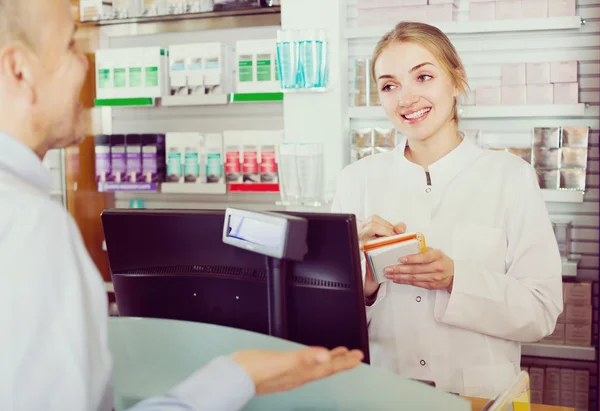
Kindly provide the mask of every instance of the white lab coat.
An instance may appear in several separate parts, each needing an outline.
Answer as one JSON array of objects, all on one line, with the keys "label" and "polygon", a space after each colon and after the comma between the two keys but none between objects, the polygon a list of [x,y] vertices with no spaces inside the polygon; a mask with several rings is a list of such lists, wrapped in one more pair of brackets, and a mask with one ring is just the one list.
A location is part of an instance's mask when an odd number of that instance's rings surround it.
[{"label": "white lab coat", "polygon": [[0,410],[112,410],[112,363],[107,340],[107,301],[102,280],[85,247],[76,224],[64,208],[49,198],[50,186],[49,176],[36,156],[13,143],[2,145],[5,140],[0,138],[0,149],[11,150],[12,157],[6,156],[23,174],[17,175],[0,162],[0,276],[2,283],[0,290],[0,323],[5,328],[0,344]]},{"label": "white lab coat", "polygon": [[388,282],[382,284],[375,303],[367,309],[372,364],[410,378],[434,381],[438,388],[465,395],[490,398],[511,384],[520,370],[520,343],[537,341],[553,332],[557,318],[562,311],[562,290],[561,261],[556,241],[534,169],[526,162],[511,154],[483,149],[464,139],[457,148],[429,167],[431,183],[428,187],[424,169],[404,157],[405,140],[394,151],[368,157],[345,168],[341,174],[332,211],[355,214],[359,220],[376,214],[393,224],[405,222],[408,232],[423,231],[429,247],[438,248],[454,260],[455,274],[452,294]]}]

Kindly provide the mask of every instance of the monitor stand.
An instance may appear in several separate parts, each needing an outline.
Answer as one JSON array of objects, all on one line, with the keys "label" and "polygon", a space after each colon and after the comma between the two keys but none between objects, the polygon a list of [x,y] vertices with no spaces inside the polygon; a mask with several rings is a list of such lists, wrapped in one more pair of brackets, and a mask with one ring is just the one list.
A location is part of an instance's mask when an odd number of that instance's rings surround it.
[{"label": "monitor stand", "polygon": [[278,259],[271,257],[266,257],[267,271],[268,312],[269,326],[269,335],[275,337],[286,339],[288,338],[287,309],[287,279],[288,274],[286,268],[287,261],[282,259]]}]

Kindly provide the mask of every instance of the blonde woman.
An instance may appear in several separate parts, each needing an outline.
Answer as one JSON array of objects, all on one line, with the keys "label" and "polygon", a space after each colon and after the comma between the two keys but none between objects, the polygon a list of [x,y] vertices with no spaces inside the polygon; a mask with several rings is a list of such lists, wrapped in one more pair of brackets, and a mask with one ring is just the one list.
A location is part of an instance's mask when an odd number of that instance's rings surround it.
[{"label": "blonde woman", "polygon": [[537,341],[552,333],[562,308],[561,262],[557,245],[535,172],[528,163],[509,153],[484,150],[463,139],[458,130],[457,99],[467,88],[465,71],[457,52],[447,37],[436,28],[425,24],[408,22],[399,24],[379,41],[372,59],[373,71],[383,108],[390,121],[406,138],[392,152],[368,157],[347,167],[341,174],[332,211],[356,214],[359,223],[360,242],[404,232],[424,232],[429,248],[424,254],[410,256],[387,268],[386,281],[380,285],[375,283],[370,273],[366,273],[364,286],[367,309],[372,364],[410,378],[433,381],[438,388],[459,394],[489,398],[508,386],[519,373],[521,355],[520,343]]}]

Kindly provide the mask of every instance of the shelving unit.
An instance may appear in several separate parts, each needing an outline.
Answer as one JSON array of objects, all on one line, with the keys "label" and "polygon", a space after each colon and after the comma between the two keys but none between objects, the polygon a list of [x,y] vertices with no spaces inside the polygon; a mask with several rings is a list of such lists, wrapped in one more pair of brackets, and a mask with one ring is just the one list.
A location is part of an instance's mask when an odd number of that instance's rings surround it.
[{"label": "shelving unit", "polygon": [[258,102],[262,102],[283,101],[284,96],[284,92],[270,92],[266,93],[231,93],[229,96],[229,103],[241,103]]},{"label": "shelving unit", "polygon": [[595,361],[596,357],[596,351],[594,347],[587,347],[563,345],[558,345],[538,343],[531,344],[522,344],[522,356],[539,357],[558,359],[562,359],[586,361]]},{"label": "shelving unit", "polygon": [[266,15],[281,14],[281,7],[266,7],[260,8],[251,8],[235,10],[217,11],[196,13],[176,14],[172,15],[139,17],[135,18],[119,19],[92,21],[84,22],[83,26],[110,26],[128,24],[158,23],[163,22],[175,22],[183,20],[214,19],[214,18],[231,17]]},{"label": "shelving unit", "polygon": [[207,94],[205,95],[185,95],[163,96],[160,102],[160,106],[193,106],[216,105],[227,105],[229,100],[228,94]]},{"label": "shelving unit", "polygon": [[[577,16],[571,17],[556,17],[540,19],[497,20],[491,21],[442,22],[440,23],[430,23],[438,28],[446,34],[492,33],[507,32],[543,31],[558,30],[579,29],[584,22],[581,18]],[[368,27],[364,28],[350,28],[345,31],[345,39],[378,39],[391,29],[391,27]]]},{"label": "shelving unit", "polygon": [[561,203],[582,203],[584,199],[584,191],[564,190],[560,190],[542,189],[543,198],[546,202]]},{"label": "shelving unit", "polygon": [[[566,105],[553,104],[549,105],[541,105],[497,106],[464,106],[460,108],[459,114],[462,119],[490,119],[513,118],[531,118],[535,117],[558,118],[580,117],[585,114],[586,104]],[[349,107],[348,114],[351,119],[387,119],[385,112],[381,106],[373,106],[371,107]]]},{"label": "shelving unit", "polygon": [[146,98],[124,98],[102,99],[95,99],[93,104],[97,107],[146,107],[153,106],[157,103],[155,98],[148,97]]}]

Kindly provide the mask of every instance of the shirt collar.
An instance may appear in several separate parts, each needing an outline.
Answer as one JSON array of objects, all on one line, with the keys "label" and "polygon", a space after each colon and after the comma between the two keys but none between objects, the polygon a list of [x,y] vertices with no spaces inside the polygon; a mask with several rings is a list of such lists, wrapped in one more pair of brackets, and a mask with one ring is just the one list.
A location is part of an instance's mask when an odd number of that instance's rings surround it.
[{"label": "shirt collar", "polygon": [[[462,142],[454,149],[443,157],[429,166],[429,172],[432,186],[437,187],[446,185],[457,175],[468,166],[483,153],[483,149],[480,148],[467,139],[463,138]],[[403,172],[412,174],[418,177],[418,183],[421,183],[421,179],[426,185],[426,176],[423,167],[408,160],[405,156],[405,150],[407,143],[406,137],[403,137],[396,148],[396,156],[399,160]]]},{"label": "shirt collar", "polygon": [[49,172],[34,152],[29,148],[14,138],[4,133],[0,132],[0,168],[32,185],[46,193],[50,193],[51,189],[51,177]]}]

